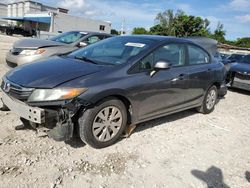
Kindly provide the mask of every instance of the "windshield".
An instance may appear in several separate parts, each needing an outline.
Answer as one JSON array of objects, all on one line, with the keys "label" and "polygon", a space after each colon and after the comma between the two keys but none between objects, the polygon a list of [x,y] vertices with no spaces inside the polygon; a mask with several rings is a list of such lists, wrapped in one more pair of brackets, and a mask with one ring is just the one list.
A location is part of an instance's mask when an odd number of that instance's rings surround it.
[{"label": "windshield", "polygon": [[250,64],[250,55],[248,55],[244,56],[241,60],[240,63],[245,63]]},{"label": "windshield", "polygon": [[114,65],[121,64],[126,62],[131,58],[137,55],[141,52],[148,48],[154,42],[151,40],[128,36],[123,36],[121,37],[114,37],[106,39],[82,49],[80,49],[68,55],[68,57],[75,58],[84,57],[84,59],[92,60],[93,61],[99,64],[110,64]]},{"label": "windshield", "polygon": [[81,32],[66,32],[64,33],[63,33],[51,38],[50,40],[57,42],[59,42],[69,44],[73,43],[77,41],[81,38],[87,35],[87,33]]}]

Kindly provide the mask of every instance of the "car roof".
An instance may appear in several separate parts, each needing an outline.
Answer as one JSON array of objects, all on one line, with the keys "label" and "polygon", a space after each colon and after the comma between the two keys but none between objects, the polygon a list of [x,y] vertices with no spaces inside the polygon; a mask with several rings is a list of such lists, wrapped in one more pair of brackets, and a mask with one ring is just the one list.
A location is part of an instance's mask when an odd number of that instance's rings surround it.
[{"label": "car roof", "polygon": [[129,37],[136,38],[141,39],[139,38],[143,39],[147,39],[159,41],[166,40],[170,40],[177,39],[177,40],[180,38],[170,36],[166,36],[154,35],[124,35],[120,37]]},{"label": "car roof", "polygon": [[195,43],[189,40],[182,38],[180,38],[172,36],[168,36],[152,35],[124,35],[122,36],[116,36],[119,37],[128,37],[140,39],[146,39],[154,41],[162,41],[160,42],[164,41],[179,42],[186,42],[190,43],[195,44]]},{"label": "car roof", "polygon": [[66,31],[69,32],[80,32],[88,34],[92,34],[105,35],[110,35],[111,37],[111,34],[99,32],[88,31],[78,30],[73,30],[71,31]]},{"label": "car roof", "polygon": [[[203,49],[210,54],[214,56],[217,52],[217,41],[209,38],[204,37],[182,38],[171,36],[150,35],[124,35],[126,36],[125,37],[129,37],[139,39],[146,39],[158,42],[183,42],[191,44],[197,45]],[[123,35],[119,37],[124,37]],[[211,43],[210,45],[211,41],[213,41],[212,44]],[[199,41],[203,41],[202,43]]]}]

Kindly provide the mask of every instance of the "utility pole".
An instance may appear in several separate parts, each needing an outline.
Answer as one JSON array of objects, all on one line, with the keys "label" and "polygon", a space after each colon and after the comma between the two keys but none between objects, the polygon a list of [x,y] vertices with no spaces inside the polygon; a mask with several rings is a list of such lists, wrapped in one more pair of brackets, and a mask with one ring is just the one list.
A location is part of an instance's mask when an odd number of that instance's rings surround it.
[{"label": "utility pole", "polygon": [[123,16],[122,20],[121,29],[121,35],[124,35],[124,31],[125,23],[125,18]]}]

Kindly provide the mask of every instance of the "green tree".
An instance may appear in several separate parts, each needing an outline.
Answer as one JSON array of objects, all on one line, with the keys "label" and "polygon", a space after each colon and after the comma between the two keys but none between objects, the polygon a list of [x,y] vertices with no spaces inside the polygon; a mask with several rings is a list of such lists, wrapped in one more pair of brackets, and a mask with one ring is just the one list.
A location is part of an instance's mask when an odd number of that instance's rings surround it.
[{"label": "green tree", "polygon": [[243,37],[245,38],[240,38],[236,40],[235,44],[236,46],[250,48],[250,37]]},{"label": "green tree", "polygon": [[159,24],[156,25],[150,28],[149,34],[156,35],[165,35],[165,36],[169,35],[165,28],[161,25]]},{"label": "green tree", "polygon": [[[154,27],[152,28],[155,34],[156,33],[157,33],[161,35],[166,35],[173,36],[175,35],[175,31],[174,24],[175,16],[173,10],[169,9],[161,13],[158,13],[155,19],[156,27]],[[178,11],[177,14],[182,14],[182,12],[180,11]],[[157,29],[161,29],[159,31],[155,30]]]},{"label": "green tree", "polygon": [[217,27],[214,32],[211,36],[211,38],[212,38],[220,42],[220,43],[224,43],[226,42],[225,38],[226,32],[224,29],[223,23],[222,25],[219,21]]},{"label": "green tree", "polygon": [[185,14],[181,14],[176,16],[174,26],[175,32],[175,36],[181,37],[194,36],[206,36],[210,33],[209,32],[206,26],[207,23],[200,17],[190,16]]},{"label": "green tree", "polygon": [[114,35],[119,35],[119,32],[117,30],[113,29],[111,29],[111,34]]},{"label": "green tree", "polygon": [[141,27],[137,27],[133,29],[132,34],[148,34],[148,32],[145,28]]},{"label": "green tree", "polygon": [[169,9],[161,13],[158,13],[155,19],[156,25],[149,29],[151,34],[165,35],[182,37],[191,36],[208,36],[210,32],[209,31],[209,27],[208,27],[210,23],[207,19],[203,19],[199,17],[194,16],[185,14],[184,12],[179,10],[175,13],[174,12],[174,11]]}]

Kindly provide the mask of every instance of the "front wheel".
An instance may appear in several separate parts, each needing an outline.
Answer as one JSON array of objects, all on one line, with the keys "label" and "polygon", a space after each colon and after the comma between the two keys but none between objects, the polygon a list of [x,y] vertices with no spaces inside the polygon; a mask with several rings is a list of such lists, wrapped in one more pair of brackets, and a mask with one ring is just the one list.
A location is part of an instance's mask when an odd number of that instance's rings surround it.
[{"label": "front wheel", "polygon": [[95,148],[101,148],[109,146],[115,143],[119,139],[125,128],[127,124],[127,111],[125,106],[122,101],[114,98],[110,98],[102,101],[92,108],[88,109],[84,112],[82,114],[79,119],[79,131],[81,140],[84,142]]},{"label": "front wheel", "polygon": [[201,107],[197,108],[198,111],[204,114],[208,114],[212,112],[214,109],[218,96],[218,91],[216,86],[212,86],[208,89],[207,93],[206,93],[202,104]]}]

